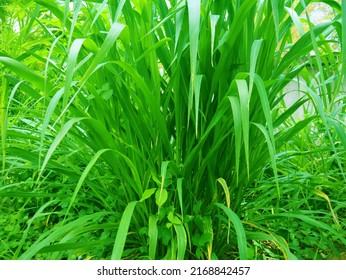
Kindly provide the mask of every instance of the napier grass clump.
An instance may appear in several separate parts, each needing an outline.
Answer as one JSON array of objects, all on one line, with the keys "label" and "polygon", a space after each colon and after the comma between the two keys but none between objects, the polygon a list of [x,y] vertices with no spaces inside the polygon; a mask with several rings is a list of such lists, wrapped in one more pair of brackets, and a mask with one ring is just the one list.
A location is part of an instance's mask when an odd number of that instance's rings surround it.
[{"label": "napier grass clump", "polygon": [[[346,146],[344,77],[346,66],[346,4],[339,1],[322,1],[332,12],[330,19],[314,25],[308,16],[314,1],[227,0],[64,1],[37,0],[33,1],[8,1],[0,6],[1,144],[0,214],[1,228],[0,259],[310,259],[341,259],[346,251],[345,220],[345,152]],[[300,96],[288,104],[287,100],[293,94]],[[287,90],[293,84],[294,90]]]}]

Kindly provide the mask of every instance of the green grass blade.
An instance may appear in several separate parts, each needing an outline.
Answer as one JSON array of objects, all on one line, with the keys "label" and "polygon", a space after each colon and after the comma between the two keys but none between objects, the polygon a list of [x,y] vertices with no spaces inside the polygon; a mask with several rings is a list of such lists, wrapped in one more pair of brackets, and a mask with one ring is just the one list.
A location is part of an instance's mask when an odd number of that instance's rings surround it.
[{"label": "green grass blade", "polygon": [[177,236],[177,260],[184,260],[186,249],[187,243],[187,239],[185,230],[183,224],[174,224],[174,228],[176,232]]},{"label": "green grass blade", "polygon": [[[72,25],[71,21],[68,19],[64,19],[64,12],[62,12],[58,5],[51,0],[35,0],[35,2],[45,7],[58,18],[65,27],[69,30],[71,29]],[[75,28],[74,27],[75,35],[82,37],[83,37],[83,33],[77,28]]]},{"label": "green grass blade", "polygon": [[[44,91],[45,87],[45,81],[43,77],[33,71],[28,67],[20,62],[12,58],[8,57],[2,57],[4,56],[0,57],[0,62],[2,63],[11,70],[15,72],[19,76],[23,78],[25,80],[32,83],[33,85],[42,91]],[[51,84],[47,84],[47,88],[49,92],[52,88]]]},{"label": "green grass blade", "polygon": [[249,110],[250,99],[249,92],[247,82],[244,80],[236,80],[236,82],[238,89],[240,104],[240,110],[242,122],[243,134],[244,145],[245,157],[248,179],[250,176],[250,172],[249,153],[250,155],[249,146],[249,117],[250,119]]},{"label": "green grass blade", "polygon": [[64,89],[59,89],[55,94],[47,107],[41,130],[41,137],[39,153],[39,167],[41,164],[41,156],[43,148],[43,144],[45,136],[47,133],[47,129],[52,116],[57,106],[60,99],[63,95],[64,93]]},{"label": "green grass blade", "polygon": [[125,25],[115,22],[111,27],[106,37],[104,42],[97,53],[95,57],[88,68],[83,76],[80,81],[81,84],[84,84],[86,80],[90,77],[97,67],[104,59],[107,54],[114,44],[114,43],[120,35],[125,26]]},{"label": "green grass blade", "polygon": [[[201,4],[200,0],[188,0],[187,4],[188,8],[189,22],[189,28],[190,50],[190,65],[191,69],[190,72],[191,76],[190,81],[190,87],[188,101],[188,123],[189,125],[190,116],[192,108],[193,101],[193,97],[195,92],[195,87],[196,83],[195,81],[197,73],[197,62],[198,44],[199,40],[200,20],[200,8]],[[197,124],[196,127],[196,135],[197,133]],[[199,104],[195,104],[196,108]],[[197,123],[197,118],[196,121]]]},{"label": "green grass blade", "polygon": [[195,100],[195,125],[196,137],[198,137],[198,132],[199,118],[199,114],[200,108],[199,108],[201,89],[202,80],[203,76],[201,75],[197,75],[195,79],[195,87],[194,85],[195,93],[194,92]]},{"label": "green grass blade", "polygon": [[113,249],[111,256],[111,260],[121,260],[126,240],[129,227],[133,212],[138,201],[134,201],[129,203],[126,207],[125,211],[123,213],[119,226],[114,244]]},{"label": "green grass blade", "polygon": [[0,124],[1,128],[0,133],[1,140],[2,160],[2,167],[1,165],[2,171],[1,173],[3,177],[4,175],[5,168],[6,162],[6,139],[7,121],[7,117],[6,117],[8,109],[6,105],[8,98],[8,83],[6,79],[2,77],[2,83],[0,95]]},{"label": "green grass blade", "polygon": [[218,21],[220,17],[220,15],[212,15],[211,13],[210,17],[211,25],[211,65],[214,66],[214,60],[213,60],[215,45],[216,27]]},{"label": "green grass blade", "polygon": [[272,232],[267,233],[261,232],[247,232],[247,238],[248,240],[265,241],[270,241],[274,242],[283,253],[285,257],[285,259],[292,260],[297,260],[298,258],[290,251],[287,243],[282,237],[272,233]]},{"label": "green grass blade", "polygon": [[[57,203],[57,200],[51,200],[46,203],[42,205],[28,222],[26,226],[26,228],[23,233],[22,236],[21,240],[19,242],[18,246],[14,255],[14,257],[16,260],[18,256],[21,251],[25,241],[28,235],[29,229],[30,229],[32,224],[36,218],[40,217],[45,209],[51,205]],[[22,259],[30,259],[35,253],[34,251],[32,255],[29,254],[25,255],[24,253],[24,258]]]},{"label": "green grass blade", "polygon": [[233,211],[222,204],[216,202],[216,206],[223,210],[228,217],[231,221],[235,229],[237,237],[238,248],[239,252],[239,256],[241,260],[246,260],[247,258],[247,251],[246,234],[243,226],[241,221],[238,216]]},{"label": "green grass blade", "polygon": [[87,119],[85,118],[78,118],[76,119],[72,119],[67,122],[63,127],[56,137],[51,145],[48,150],[42,165],[40,171],[38,178],[38,181],[41,176],[46,166],[52,155],[60,143],[66,135],[71,128],[72,128],[75,123],[79,122],[84,119]]},{"label": "green grass blade", "polygon": [[342,9],[341,13],[342,17],[342,45],[341,43],[342,49],[342,72],[343,78],[345,81],[346,73],[346,2],[344,1],[342,1]]},{"label": "green grass blade", "polygon": [[42,235],[39,238],[35,243],[18,258],[20,260],[29,260],[33,258],[39,251],[53,243],[58,241],[65,236],[74,229],[78,228],[82,228],[88,225],[93,223],[94,220],[97,220],[110,213],[103,212],[100,212],[84,216],[63,226],[59,225]]},{"label": "green grass blade", "polygon": [[64,219],[65,220],[68,215],[71,208],[74,203],[78,193],[91,169],[102,154],[108,151],[110,151],[110,149],[103,149],[99,151],[98,151],[90,161],[84,170],[79,180],[71,198],[71,200],[66,211]]},{"label": "green grass blade", "polygon": [[229,209],[230,207],[230,197],[229,186],[228,188],[226,181],[222,178],[220,178],[216,180],[220,183],[220,184],[222,187],[223,188],[226,200],[226,204]]},{"label": "green grass blade", "polygon": [[120,0],[118,4],[114,20],[114,22],[117,22],[121,14],[123,8],[126,1],[127,0]]},{"label": "green grass blade", "polygon": [[157,228],[158,217],[156,216],[151,215],[149,218],[148,227],[149,246],[149,257],[151,260],[155,260],[156,250],[157,250],[158,234],[158,226]]},{"label": "green grass blade", "polygon": [[335,129],[338,135],[343,146],[345,151],[346,151],[346,136],[345,127],[345,123],[339,123],[342,121],[339,121],[332,119],[329,118],[328,121],[331,122]]},{"label": "green grass blade", "polygon": [[177,189],[179,204],[182,218],[183,216],[184,218],[184,214],[183,197],[183,178],[178,178],[177,181]]},{"label": "green grass blade", "polygon": [[66,74],[65,76],[66,78],[63,97],[63,103],[62,105],[64,109],[67,104],[67,103],[71,88],[73,77],[74,72],[76,67],[77,58],[83,43],[85,39],[77,39],[72,43],[68,57],[67,63]]},{"label": "green grass blade", "polygon": [[234,130],[235,144],[235,163],[236,181],[238,185],[239,178],[240,154],[241,150],[242,132],[241,134],[242,122],[240,106],[239,98],[234,96],[229,96],[229,100],[231,104],[233,115]]},{"label": "green grass blade", "polygon": [[96,247],[100,248],[101,247],[105,247],[113,243],[113,239],[109,238],[104,240],[89,241],[74,243],[76,242],[68,242],[56,244],[51,245],[44,247],[37,252],[40,254],[42,254],[56,252],[67,252],[71,250],[84,250],[82,251],[90,250]]},{"label": "green grass blade", "polygon": [[255,76],[257,61],[259,54],[259,53],[261,46],[263,40],[255,40],[251,48],[250,65],[250,70],[249,75],[250,79],[249,84],[249,90],[250,100],[251,98],[251,97]]},{"label": "green grass blade", "polygon": [[[222,178],[217,179],[217,180],[221,185],[224,191],[225,196],[226,200],[226,204],[229,209],[231,205],[230,197],[229,186],[228,188],[226,181]],[[230,219],[228,219],[228,227],[227,242],[229,245],[230,231]]]},{"label": "green grass blade", "polygon": [[265,127],[262,125],[257,123],[253,123],[254,125],[258,127],[264,136],[266,140],[270,157],[271,165],[274,172],[274,176],[276,180],[277,184],[278,197],[280,200],[281,195],[280,193],[280,189],[278,183],[278,173],[276,162],[276,157],[275,142],[273,141]]},{"label": "green grass blade", "polygon": [[346,245],[346,239],[343,234],[344,233],[340,233],[327,224],[316,220],[306,215],[301,214],[289,213],[282,213],[278,214],[275,214],[268,218],[283,217],[297,219],[299,219],[306,223],[318,228],[322,229],[320,230],[325,230],[331,233],[340,240],[343,244],[344,245]]},{"label": "green grass blade", "polygon": [[73,11],[73,15],[71,27],[69,28],[70,34],[69,39],[68,46],[70,46],[70,43],[73,37],[74,30],[77,23],[79,14],[80,14],[80,10],[82,6],[83,2],[82,0],[78,0],[74,1]]},{"label": "green grass blade", "polygon": [[279,1],[273,0],[271,0],[272,8],[274,16],[275,29],[276,33],[276,37],[277,43],[279,40],[279,25],[280,21],[279,8]]}]

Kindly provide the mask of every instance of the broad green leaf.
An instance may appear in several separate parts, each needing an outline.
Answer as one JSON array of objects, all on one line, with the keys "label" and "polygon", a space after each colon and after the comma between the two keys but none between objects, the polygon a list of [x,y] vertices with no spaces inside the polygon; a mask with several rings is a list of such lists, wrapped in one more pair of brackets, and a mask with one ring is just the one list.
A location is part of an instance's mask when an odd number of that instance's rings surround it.
[{"label": "broad green leaf", "polygon": [[155,194],[156,204],[159,208],[163,206],[162,205],[166,202],[168,197],[168,193],[166,189],[158,189]]},{"label": "broad green leaf", "polygon": [[142,196],[140,200],[140,202],[142,202],[149,198],[154,194],[157,189],[158,188],[151,188],[149,189],[148,189],[144,191]]},{"label": "broad green leaf", "polygon": [[173,224],[182,224],[181,220],[175,215],[174,216],[174,212],[170,212],[167,216],[168,220]]}]

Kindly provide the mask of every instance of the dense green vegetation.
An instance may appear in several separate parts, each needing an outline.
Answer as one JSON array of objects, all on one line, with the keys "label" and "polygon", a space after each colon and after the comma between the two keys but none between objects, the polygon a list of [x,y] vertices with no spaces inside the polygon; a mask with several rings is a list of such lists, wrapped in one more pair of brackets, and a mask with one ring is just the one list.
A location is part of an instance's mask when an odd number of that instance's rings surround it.
[{"label": "dense green vegetation", "polygon": [[[0,188],[0,259],[337,259],[345,256],[346,248],[346,118],[344,82],[346,65],[346,4],[339,1],[322,1],[334,11],[329,21],[314,25],[306,13],[314,1],[264,0],[116,0],[61,1],[51,0],[1,1],[0,12],[1,171]],[[288,106],[286,100],[298,92],[299,96]],[[298,109],[303,110],[303,117],[296,115]],[[295,93],[286,89],[293,84]]]}]

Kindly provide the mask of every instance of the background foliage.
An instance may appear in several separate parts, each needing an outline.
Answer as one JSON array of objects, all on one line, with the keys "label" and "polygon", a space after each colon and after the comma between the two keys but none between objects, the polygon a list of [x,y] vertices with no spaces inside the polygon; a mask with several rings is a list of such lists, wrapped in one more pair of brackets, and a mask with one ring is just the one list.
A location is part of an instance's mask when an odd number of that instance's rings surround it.
[{"label": "background foliage", "polygon": [[[33,1],[2,1],[0,6],[1,34],[0,62],[1,66],[1,140],[0,219],[1,229],[0,258],[7,259],[326,259],[343,258],[345,251],[345,152],[346,148],[344,79],[345,69],[345,26],[346,4],[335,1],[292,1],[222,0],[70,1],[37,0]],[[307,13],[314,2],[322,2],[333,11],[331,18],[321,24],[314,24]],[[296,115],[298,109],[303,111],[303,115]],[[292,92],[287,85],[294,85]]]}]

